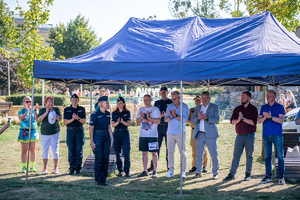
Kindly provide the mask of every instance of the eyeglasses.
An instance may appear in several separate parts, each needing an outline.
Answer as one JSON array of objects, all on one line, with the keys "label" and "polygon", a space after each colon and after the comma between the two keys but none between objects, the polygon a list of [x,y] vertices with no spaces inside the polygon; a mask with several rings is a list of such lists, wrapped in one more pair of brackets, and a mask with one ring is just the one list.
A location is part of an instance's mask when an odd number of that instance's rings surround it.
[{"label": "eyeglasses", "polygon": [[26,101],[26,103],[31,103],[31,101]]},{"label": "eyeglasses", "polygon": [[170,100],[175,101],[178,97],[174,98]]}]

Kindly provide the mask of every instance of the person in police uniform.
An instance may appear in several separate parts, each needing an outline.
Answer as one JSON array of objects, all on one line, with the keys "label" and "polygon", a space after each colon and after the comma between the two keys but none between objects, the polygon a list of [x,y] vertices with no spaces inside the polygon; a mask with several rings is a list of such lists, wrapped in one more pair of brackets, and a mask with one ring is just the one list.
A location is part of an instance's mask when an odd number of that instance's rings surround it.
[{"label": "person in police uniform", "polygon": [[104,96],[98,99],[98,103],[99,109],[92,114],[91,117],[89,130],[90,138],[90,144],[92,149],[95,156],[94,170],[95,172],[95,180],[98,185],[107,185],[106,181],[108,174],[108,169],[110,149],[113,143],[112,132],[110,124],[110,113],[105,109],[109,108],[108,100],[108,96]]},{"label": "person in police uniform", "polygon": [[85,141],[84,131],[83,124],[85,124],[86,120],[86,115],[85,108],[78,105],[79,101],[79,98],[77,94],[72,94],[70,101],[71,101],[71,105],[70,106],[65,108],[64,111],[64,124],[67,125],[67,136],[66,140],[68,148],[69,175],[73,175],[76,170],[76,174],[79,174],[82,167],[83,152],[83,148]]},{"label": "person in police uniform", "polygon": [[[116,156],[116,162],[119,173],[117,176],[121,177],[123,175],[123,171],[125,172],[126,176],[126,177],[130,177],[130,134],[128,130],[128,126],[130,126],[130,122],[131,120],[130,115],[130,111],[126,109],[126,106],[124,98],[120,97],[117,100],[117,105],[116,110],[112,112],[112,126],[115,127],[113,136],[114,140],[114,148]],[[120,157],[121,152],[121,148],[123,148],[124,160],[124,169],[123,166],[122,161]]]},{"label": "person in police uniform", "polygon": [[[165,114],[168,104],[172,104],[173,103],[171,99],[167,98],[168,94],[168,90],[167,87],[161,87],[160,91],[160,95],[162,99],[155,101],[154,106],[158,107],[160,111],[161,119],[161,121],[159,125],[158,126],[158,143],[159,147],[158,152],[158,159],[159,157],[160,149],[164,138],[165,138],[166,154],[167,170],[168,168],[168,159],[167,140],[167,136],[168,122],[167,124],[164,120]],[[148,171],[152,171],[153,169],[153,162],[151,159],[151,165],[149,169],[148,167]]]}]

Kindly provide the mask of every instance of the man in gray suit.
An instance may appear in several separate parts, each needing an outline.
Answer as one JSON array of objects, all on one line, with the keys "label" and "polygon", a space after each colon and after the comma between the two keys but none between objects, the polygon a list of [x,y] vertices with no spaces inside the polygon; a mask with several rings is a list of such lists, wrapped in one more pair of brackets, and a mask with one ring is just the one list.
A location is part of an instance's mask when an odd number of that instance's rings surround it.
[{"label": "man in gray suit", "polygon": [[219,136],[216,124],[218,123],[220,119],[218,106],[216,104],[210,103],[211,98],[209,92],[205,91],[206,92],[202,92],[201,97],[202,101],[202,105],[196,107],[195,111],[190,121],[195,124],[195,126],[192,138],[196,138],[196,151],[197,149],[196,158],[196,164],[197,168],[196,173],[192,178],[201,178],[201,170],[203,166],[203,156],[204,148],[205,144],[206,144],[212,159],[213,169],[212,167],[213,179],[217,180],[219,171],[219,161],[217,147],[217,139]]}]

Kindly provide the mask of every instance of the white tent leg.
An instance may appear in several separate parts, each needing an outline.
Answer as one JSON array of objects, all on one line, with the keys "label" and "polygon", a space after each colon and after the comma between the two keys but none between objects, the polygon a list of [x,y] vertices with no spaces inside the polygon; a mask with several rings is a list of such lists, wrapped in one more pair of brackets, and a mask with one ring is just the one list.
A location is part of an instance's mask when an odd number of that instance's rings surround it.
[{"label": "white tent leg", "polygon": [[45,89],[44,84],[45,80],[43,78],[42,83],[42,106],[44,109],[45,104],[44,106],[45,93]]},{"label": "white tent leg", "polygon": [[35,82],[35,78],[33,78],[32,96],[31,110],[30,113],[30,120],[29,133],[28,148],[27,161],[26,176],[26,180],[25,185],[29,184],[28,183],[28,171],[29,165],[30,149],[30,144],[31,136],[32,120],[32,114],[34,113],[33,109],[34,101],[34,90]]},{"label": "white tent leg", "polygon": [[[181,89],[180,94],[180,123],[181,127],[180,125],[181,137],[181,152],[183,152],[183,139],[184,135],[182,130],[183,128],[183,117],[182,119],[183,114],[183,110],[182,106],[183,100],[183,96],[182,81],[180,81],[180,91]],[[180,197],[182,194],[182,165],[183,161],[182,160],[182,156],[180,156]]]},{"label": "white tent leg", "polygon": [[93,96],[92,91],[92,85],[90,85],[90,117],[92,113],[92,100]]}]

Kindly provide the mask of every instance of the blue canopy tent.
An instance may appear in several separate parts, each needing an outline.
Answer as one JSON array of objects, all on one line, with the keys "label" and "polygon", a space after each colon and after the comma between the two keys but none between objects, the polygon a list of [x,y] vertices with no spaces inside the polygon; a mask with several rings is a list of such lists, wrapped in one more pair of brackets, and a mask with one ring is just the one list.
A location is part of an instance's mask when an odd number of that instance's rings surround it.
[{"label": "blue canopy tent", "polygon": [[182,80],[184,84],[199,85],[268,85],[299,85],[300,59],[300,39],[285,29],[274,17],[269,11],[249,17],[224,19],[210,19],[199,17],[173,20],[153,21],[131,18],[117,34],[101,45],[88,53],[70,59],[55,61],[45,61],[35,60],[33,77],[59,81],[93,84],[143,84],[147,85],[168,84],[177,84]]},{"label": "blue canopy tent", "polygon": [[210,19],[199,17],[160,21],[151,21],[131,18],[117,34],[101,45],[88,53],[70,59],[55,61],[47,61],[35,60],[33,68],[33,77],[37,78],[60,81],[67,83],[106,84],[136,84],[141,85],[180,84],[182,90],[182,84],[201,85],[300,85],[300,40],[281,25],[270,12],[266,12],[248,17],[224,19]]}]

